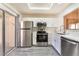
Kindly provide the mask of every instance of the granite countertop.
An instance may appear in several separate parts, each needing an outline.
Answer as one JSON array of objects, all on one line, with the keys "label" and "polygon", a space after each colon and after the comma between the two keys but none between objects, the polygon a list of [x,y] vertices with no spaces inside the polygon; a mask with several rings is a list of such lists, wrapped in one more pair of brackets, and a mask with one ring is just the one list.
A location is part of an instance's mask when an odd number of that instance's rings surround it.
[{"label": "granite countertop", "polygon": [[61,35],[61,37],[67,38],[67,39],[79,42],[79,34],[67,34],[65,35]]}]

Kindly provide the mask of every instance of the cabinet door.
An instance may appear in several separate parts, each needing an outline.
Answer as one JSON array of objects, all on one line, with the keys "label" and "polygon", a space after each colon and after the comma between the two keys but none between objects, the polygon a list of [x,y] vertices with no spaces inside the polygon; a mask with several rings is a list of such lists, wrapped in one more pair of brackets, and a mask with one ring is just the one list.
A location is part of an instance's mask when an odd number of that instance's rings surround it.
[{"label": "cabinet door", "polygon": [[60,35],[58,34],[56,34],[56,49],[60,54],[61,52],[61,44]]},{"label": "cabinet door", "polygon": [[3,45],[2,40],[3,42],[3,13],[0,9],[0,57],[3,53]]},{"label": "cabinet door", "polygon": [[33,32],[33,45],[36,45],[37,44],[36,39],[37,32]]},{"label": "cabinet door", "polygon": [[55,39],[53,39],[52,42],[53,47],[55,48]]},{"label": "cabinet door", "polygon": [[77,10],[77,20],[76,25],[76,29],[79,29],[79,7]]},{"label": "cabinet door", "polygon": [[15,16],[12,15],[6,12],[5,15],[5,54],[7,54],[11,49],[15,47]]},{"label": "cabinet door", "polygon": [[59,34],[55,34],[54,38],[52,43],[55,49],[61,54],[61,44],[60,35]]},{"label": "cabinet door", "polygon": [[55,38],[56,34],[54,34],[52,41],[52,45],[53,45],[55,49],[56,47],[56,36]]},{"label": "cabinet door", "polygon": [[[74,23],[75,25],[73,28],[73,29],[77,29],[76,28],[76,24],[79,20],[78,19],[78,9],[77,9],[75,10],[70,13],[65,16],[67,17],[64,17],[64,24],[65,30],[68,29],[70,29],[70,26],[72,26]],[[72,29],[72,28],[71,28],[71,29]]]},{"label": "cabinet door", "polygon": [[77,12],[78,18],[77,16],[78,20],[77,18],[78,21],[77,21],[79,24],[79,7],[78,10],[78,14]]},{"label": "cabinet door", "polygon": [[77,10],[75,10],[69,14],[68,18],[69,24],[72,24],[77,22],[77,17],[78,19],[77,14]]},{"label": "cabinet door", "polygon": [[68,20],[66,15],[64,18],[64,30],[65,32],[67,28],[68,30]]}]

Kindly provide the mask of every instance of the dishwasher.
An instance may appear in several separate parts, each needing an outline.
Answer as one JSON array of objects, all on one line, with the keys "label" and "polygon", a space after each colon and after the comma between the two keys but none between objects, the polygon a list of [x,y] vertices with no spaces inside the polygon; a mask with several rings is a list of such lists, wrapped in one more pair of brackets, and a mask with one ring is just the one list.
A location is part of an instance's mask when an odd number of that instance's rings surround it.
[{"label": "dishwasher", "polygon": [[64,56],[79,56],[79,43],[75,41],[67,39],[68,38],[61,37],[61,55]]}]

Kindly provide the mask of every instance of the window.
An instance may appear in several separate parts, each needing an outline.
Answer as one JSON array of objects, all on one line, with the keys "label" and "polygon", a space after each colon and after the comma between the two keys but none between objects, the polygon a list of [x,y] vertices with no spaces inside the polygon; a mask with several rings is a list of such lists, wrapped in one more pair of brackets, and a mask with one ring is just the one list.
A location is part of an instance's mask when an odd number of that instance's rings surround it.
[{"label": "window", "polygon": [[79,29],[79,23],[76,23],[76,29]]},{"label": "window", "polygon": [[70,24],[69,27],[69,29],[76,29],[75,26],[77,25],[74,24]]}]

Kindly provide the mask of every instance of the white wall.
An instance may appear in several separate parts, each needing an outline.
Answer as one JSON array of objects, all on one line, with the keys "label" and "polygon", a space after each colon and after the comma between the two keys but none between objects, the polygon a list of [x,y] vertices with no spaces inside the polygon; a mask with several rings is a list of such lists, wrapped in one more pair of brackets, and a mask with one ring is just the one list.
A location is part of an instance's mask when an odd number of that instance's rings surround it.
[{"label": "white wall", "polygon": [[58,25],[58,19],[56,18],[29,18],[31,17],[27,18],[29,17],[25,17],[21,20],[26,21],[33,21],[34,23],[34,27],[36,27],[37,22],[46,22],[47,23],[47,27],[57,27]]}]

